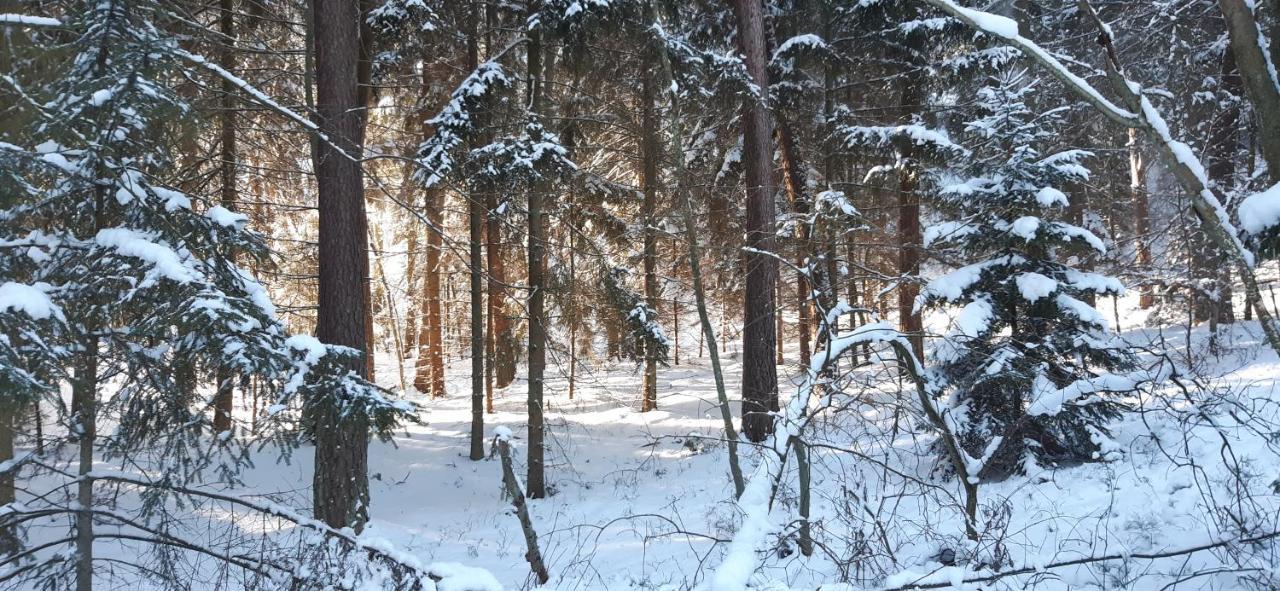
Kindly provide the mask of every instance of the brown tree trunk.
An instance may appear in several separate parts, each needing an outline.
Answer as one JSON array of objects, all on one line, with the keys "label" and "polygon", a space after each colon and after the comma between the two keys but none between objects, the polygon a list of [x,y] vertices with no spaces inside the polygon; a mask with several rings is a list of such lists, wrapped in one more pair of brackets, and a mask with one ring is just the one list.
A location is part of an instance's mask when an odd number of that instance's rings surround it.
[{"label": "brown tree trunk", "polygon": [[[897,269],[900,283],[898,287],[898,308],[900,329],[907,334],[914,354],[920,359],[924,357],[922,319],[920,314],[914,311],[915,301],[919,293],[918,281],[922,244],[920,217],[920,200],[917,192],[920,171],[914,159],[913,147],[908,141],[900,147],[899,187],[897,192],[898,208],[898,254]],[[900,106],[909,122],[910,114],[918,111],[923,98],[921,82],[917,74],[909,73],[904,77]]]},{"label": "brown tree trunk", "polygon": [[[802,163],[788,124],[779,117],[776,132],[782,171],[783,184],[792,210],[796,218],[796,234],[797,248],[796,265],[797,269],[804,269],[813,250],[807,219],[810,209]],[[813,290],[809,280],[802,271],[796,273],[796,293],[798,313],[797,339],[799,343],[799,361],[802,366],[809,366],[811,354],[811,294]],[[778,338],[782,339],[781,333]]]},{"label": "brown tree trunk", "polygon": [[[658,161],[662,157],[657,134],[657,124],[655,114],[655,93],[653,87],[653,74],[651,64],[647,64],[647,70],[642,77],[641,116],[642,153],[641,180],[643,192],[642,218],[644,225],[643,257],[645,302],[655,313],[659,308],[658,282],[656,271],[656,205],[658,178]],[[646,345],[644,349],[644,373],[641,412],[657,410],[657,353]]]},{"label": "brown tree trunk", "polygon": [[[544,183],[533,183],[528,194],[528,228],[527,232],[528,276],[528,380],[527,403],[528,421],[527,472],[528,495],[533,499],[546,497],[543,402],[544,378],[547,335],[544,305],[545,287],[544,275],[545,259],[545,223],[543,217]],[[540,115],[543,101],[542,58],[543,49],[540,29],[534,28],[529,34],[527,57],[529,102],[533,116]],[[530,2],[530,15],[537,11],[539,2]]]},{"label": "brown tree trunk", "polygon": [[[1280,181],[1280,91],[1268,65],[1268,56],[1263,52],[1257,15],[1246,0],[1218,0],[1229,34],[1230,44],[1235,64],[1238,68],[1240,85],[1247,91],[1247,96],[1253,105],[1260,131],[1259,140],[1262,153],[1267,165],[1269,177],[1272,182]],[[1280,41],[1272,38],[1271,43],[1275,44]]]},{"label": "brown tree trunk", "polygon": [[[485,213],[481,196],[470,190],[467,195],[468,204],[469,254],[471,357],[471,409],[470,460],[477,461],[484,459],[485,351],[486,345],[483,282],[484,263],[482,254],[483,226]],[[478,50],[477,25],[479,6],[478,0],[472,0],[467,20],[467,71],[474,71],[478,65]]]},{"label": "brown tree trunk", "polygon": [[[416,349],[418,333],[419,311],[414,304],[417,300],[418,293],[417,286],[418,256],[418,233],[415,229],[408,233],[406,244],[405,296],[403,301],[407,301],[403,341],[403,348],[400,354],[402,358],[411,356]],[[408,189],[402,191],[402,203],[412,203],[412,191]],[[407,171],[403,182],[409,187],[412,181]]]},{"label": "brown tree trunk", "polygon": [[[1236,171],[1235,157],[1240,145],[1240,116],[1239,103],[1234,101],[1224,101],[1211,120],[1212,124],[1207,153],[1207,171],[1212,182],[1225,194],[1234,188]],[[1197,277],[1209,280],[1213,287],[1213,297],[1204,298],[1204,316],[1211,321],[1214,334],[1218,324],[1232,324],[1235,319],[1232,303],[1231,279],[1230,266],[1212,244],[1206,243],[1195,260],[1204,264],[1202,271]],[[1221,60],[1220,77],[1220,86],[1222,90],[1235,96],[1243,96],[1242,80],[1233,52],[1225,52]]]},{"label": "brown tree trunk", "polygon": [[[1146,188],[1146,161],[1143,156],[1139,142],[1139,130],[1130,128],[1128,132],[1128,143],[1130,183],[1129,187],[1134,221],[1134,237],[1136,256],[1136,263],[1139,272],[1144,273],[1150,271],[1151,257],[1149,241],[1150,223],[1149,203]],[[1155,299],[1152,287],[1145,283],[1140,287],[1139,305],[1141,309],[1148,309],[1154,305]]]},{"label": "brown tree trunk", "polygon": [[92,591],[94,551],[94,520],[92,510],[94,502],[93,479],[89,477],[93,469],[97,411],[96,397],[98,382],[98,337],[91,337],[86,341],[83,351],[76,353],[72,387],[72,423],[75,438],[78,444],[78,465],[77,502],[80,509],[75,516],[76,542],[76,591]]},{"label": "brown tree trunk", "polygon": [[[328,140],[317,145],[315,167],[319,192],[319,306],[315,336],[324,343],[348,347],[366,353],[368,349],[367,330],[368,230],[364,202],[362,169],[357,161],[363,145],[363,120],[357,78],[361,16],[357,4],[344,0],[317,0],[313,1],[318,125]],[[335,528],[352,527],[359,532],[367,519],[368,492],[367,471],[368,426],[364,417],[341,414],[335,403],[319,410],[314,418],[315,452],[313,488],[313,511],[316,518]],[[363,359],[352,361],[350,370],[364,376],[368,368]]]},{"label": "brown tree trunk", "polygon": [[[774,352],[776,337],[774,288],[777,276],[777,262],[771,253],[776,252],[774,230],[776,211],[773,197],[771,124],[768,110],[761,97],[747,98],[742,108],[743,132],[743,159],[746,187],[746,245],[749,250],[744,256],[746,269],[743,342],[742,431],[752,442],[762,442],[773,430],[772,412],[778,410],[778,386]],[[739,48],[745,59],[747,71],[757,88],[766,93],[769,87],[761,0],[733,0]]]},{"label": "brown tree trunk", "polygon": [[[222,93],[219,116],[220,154],[219,172],[220,180],[220,197],[223,207],[235,212],[237,199],[236,182],[236,136],[234,104],[237,89],[229,80],[223,80],[221,84]],[[234,375],[226,368],[220,366],[216,372],[216,394],[213,402],[214,412],[213,429],[220,434],[231,429],[234,390],[233,385]],[[235,46],[234,5],[233,0],[219,0],[219,29],[221,44],[219,55],[219,66],[231,73],[235,68]]]}]

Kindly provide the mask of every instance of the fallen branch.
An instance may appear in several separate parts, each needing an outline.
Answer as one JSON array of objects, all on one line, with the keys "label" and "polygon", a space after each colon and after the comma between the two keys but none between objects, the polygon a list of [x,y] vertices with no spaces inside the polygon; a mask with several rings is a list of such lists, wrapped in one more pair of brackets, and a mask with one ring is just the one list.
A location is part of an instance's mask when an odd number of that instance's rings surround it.
[{"label": "fallen branch", "polygon": [[528,511],[525,494],[518,480],[513,467],[510,448],[511,431],[503,427],[498,427],[493,438],[493,448],[500,456],[503,473],[503,484],[506,492],[510,497],[523,531],[527,549],[525,557],[537,579],[539,584],[546,584],[550,577],[538,546],[537,534]]}]

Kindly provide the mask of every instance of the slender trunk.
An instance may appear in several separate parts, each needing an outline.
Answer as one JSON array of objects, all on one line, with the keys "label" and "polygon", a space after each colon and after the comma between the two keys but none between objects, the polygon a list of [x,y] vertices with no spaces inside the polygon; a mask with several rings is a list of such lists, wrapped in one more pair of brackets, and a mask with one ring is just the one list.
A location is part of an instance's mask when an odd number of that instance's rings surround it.
[{"label": "slender trunk", "polygon": [[[648,71],[642,76],[641,117],[642,153],[641,180],[643,192],[642,218],[644,226],[643,260],[645,301],[651,310],[657,311],[659,295],[656,268],[656,224],[656,199],[658,180],[658,162],[661,156],[657,133],[655,110],[656,97],[651,76]],[[657,410],[657,363],[656,352],[646,345],[644,349],[644,373],[641,412]]]},{"label": "slender trunk", "polygon": [[[690,192],[683,189],[684,170],[685,166],[684,159],[683,131],[678,95],[673,92],[671,97],[672,139],[672,154],[675,161],[675,178],[676,184],[674,195],[683,200],[684,230],[696,307],[701,328],[700,349],[704,343],[709,355],[727,445],[731,475],[735,489],[735,497],[741,497],[745,487],[745,482],[739,461],[737,444],[740,439],[734,427],[732,413],[719,356],[718,342],[708,306],[701,268],[701,257],[694,206]],[[665,87],[671,88],[672,73],[669,58],[664,48],[659,54]]]},{"label": "slender trunk", "polygon": [[[415,230],[411,230],[408,234],[406,242],[405,293],[403,301],[408,303],[405,307],[405,318],[402,342],[403,347],[400,354],[401,359],[412,355],[417,343],[419,314],[415,304],[418,295],[417,284],[418,258],[418,239],[419,233]],[[412,203],[412,165],[406,165],[402,182],[401,203]]]},{"label": "slender trunk", "polygon": [[[543,194],[545,187],[542,183],[534,183],[528,194],[528,228],[527,232],[528,276],[528,377],[527,406],[528,418],[527,481],[530,497],[536,499],[546,497],[544,450],[545,425],[543,415],[543,396],[546,347],[546,334],[544,302],[545,291],[544,274],[545,224],[543,218]],[[527,58],[529,94],[529,105],[532,116],[536,117],[541,113],[542,93],[542,45],[540,28],[529,31]],[[538,8],[538,3],[530,2],[530,17]]]},{"label": "slender trunk", "polygon": [[[920,201],[917,191],[920,174],[911,143],[906,143],[900,149],[899,185],[897,194],[898,222],[898,252],[897,271],[899,276],[898,297],[898,309],[900,329],[907,335],[915,355],[920,359],[924,357],[922,317],[914,309],[919,290],[918,281],[922,243],[920,217]],[[910,73],[905,76],[899,105],[908,124],[912,113],[917,112],[923,99],[922,82],[916,74]]]},{"label": "slender trunk", "polygon": [[[1211,120],[1212,126],[1209,140],[1207,169],[1209,177],[1219,190],[1226,194],[1234,188],[1236,173],[1236,155],[1240,147],[1240,114],[1239,103],[1235,101],[1226,101]],[[1235,319],[1232,303],[1231,276],[1230,268],[1219,251],[1206,243],[1203,261],[1208,263],[1202,278],[1209,280],[1212,285],[1212,297],[1206,298],[1208,306],[1207,314],[1212,324],[1213,343],[1216,347],[1217,324],[1232,324]],[[1241,96],[1243,92],[1241,76],[1232,52],[1225,52],[1221,60],[1220,83],[1222,90],[1234,96]]]},{"label": "slender trunk", "polygon": [[[221,82],[221,92],[219,120],[220,150],[219,174],[220,178],[220,197],[223,207],[235,212],[237,199],[236,170],[237,140],[235,123],[234,98],[237,94],[237,88],[228,79]],[[219,433],[230,430],[234,391],[233,386],[233,373],[227,368],[219,367],[216,373],[216,394],[213,402],[214,410],[213,429]],[[228,72],[235,71],[235,41],[234,0],[219,0],[219,28],[221,47],[219,54],[219,65]]]},{"label": "slender trunk", "polygon": [[76,354],[72,387],[72,423],[78,445],[78,465],[77,500],[79,508],[75,518],[76,538],[76,591],[91,591],[93,587],[94,535],[93,512],[94,499],[93,480],[90,475],[93,469],[96,434],[96,396],[98,384],[98,337],[89,337],[83,345],[83,350]]},{"label": "slender trunk", "polygon": [[[368,229],[364,202],[362,169],[357,161],[363,146],[363,120],[358,88],[360,13],[356,4],[343,0],[314,0],[314,19],[318,125],[329,141],[317,144],[315,167],[319,191],[319,307],[315,336],[324,343],[345,346],[367,354],[370,345],[367,341]],[[319,410],[315,417],[315,468],[313,486],[313,515],[333,528],[352,527],[359,532],[367,519],[368,490],[367,465],[368,432],[365,417],[343,414],[335,403]],[[351,363],[350,370],[364,376],[368,367],[362,358]]]},{"label": "slender trunk", "polygon": [[[486,346],[483,283],[483,272],[484,268],[482,252],[484,208],[481,196],[470,190],[467,196],[468,204],[471,355],[472,414],[470,459],[477,461],[484,459],[485,350]],[[474,71],[478,64],[477,24],[479,7],[478,2],[472,0],[467,22],[468,71]]]},{"label": "slender trunk", "polygon": [[[1258,20],[1251,3],[1247,0],[1218,0],[1229,35],[1234,62],[1238,67],[1238,82],[1244,89],[1253,106],[1260,131],[1259,137],[1261,149],[1271,182],[1280,182],[1280,90],[1274,77],[1269,57],[1263,50],[1263,41]],[[1280,42],[1273,38],[1271,44]]]},{"label": "slender trunk", "polygon": [[777,281],[774,286],[774,300],[777,305],[774,316],[776,336],[775,340],[776,360],[776,364],[780,366],[785,365],[784,350],[783,351],[785,336],[781,305],[782,281],[781,272],[777,276]]},{"label": "slender trunk", "polygon": [[[568,400],[575,399],[577,356],[577,328],[581,318],[570,318],[569,329],[569,351]],[[576,255],[575,250],[576,232],[571,230],[569,250],[567,254],[569,274],[568,281],[568,301],[575,301],[576,267]]]},{"label": "slender trunk", "polygon": [[[1149,272],[1151,264],[1151,256],[1148,236],[1150,220],[1148,196],[1145,185],[1146,163],[1140,147],[1138,130],[1130,128],[1128,132],[1128,144],[1130,183],[1129,188],[1134,220],[1134,237],[1137,267],[1140,273]],[[1154,305],[1154,293],[1151,286],[1144,282],[1140,290],[1139,305],[1141,309],[1147,309]]]},{"label": "slender trunk", "polygon": [[[813,248],[810,229],[807,219],[810,209],[803,166],[789,125],[779,115],[776,134],[783,176],[783,183],[792,211],[795,215],[797,231],[796,236],[797,248],[796,265],[797,269],[805,269]],[[804,272],[796,272],[796,297],[798,313],[797,328],[797,338],[799,346],[799,361],[802,366],[809,366],[811,354],[811,294],[813,290]]]},{"label": "slender trunk", "polygon": [[[405,349],[404,345],[401,340],[401,324],[398,315],[395,298],[382,261],[382,255],[385,251],[382,234],[376,224],[372,229],[371,239],[377,248],[373,252],[374,267],[383,293],[380,303],[387,312],[391,326],[392,344],[391,351],[401,351]],[[392,357],[396,362],[398,374],[398,381],[401,391],[407,391],[407,384],[404,366],[398,354]],[[370,336],[370,343],[374,343],[369,330]]]},{"label": "slender trunk", "polygon": [[[742,431],[752,442],[762,442],[774,431],[772,412],[779,410],[777,376],[774,354],[776,337],[774,287],[777,275],[774,229],[776,218],[772,184],[772,158],[773,150],[769,112],[761,97],[749,97],[742,107],[743,133],[743,161],[746,185],[746,271],[743,325]],[[761,2],[757,0],[733,0],[738,30],[737,39],[752,81],[759,89],[769,89]]]},{"label": "slender trunk", "polygon": [[678,298],[673,297],[671,301],[672,313],[672,323],[674,335],[673,342],[673,349],[674,365],[680,366],[680,317],[681,311]]},{"label": "slender trunk", "polygon": [[[15,425],[17,416],[25,409],[26,406],[7,402],[0,405],[0,464],[4,464],[14,459]],[[0,515],[0,558],[11,556],[21,548],[17,530],[12,521],[15,514]],[[7,506],[16,501],[14,471],[0,476],[0,506]]]}]

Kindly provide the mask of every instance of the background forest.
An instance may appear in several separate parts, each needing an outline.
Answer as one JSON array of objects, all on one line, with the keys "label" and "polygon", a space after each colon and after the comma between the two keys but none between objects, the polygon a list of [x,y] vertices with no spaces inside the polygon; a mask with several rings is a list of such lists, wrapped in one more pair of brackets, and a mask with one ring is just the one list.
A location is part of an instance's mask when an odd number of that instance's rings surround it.
[{"label": "background forest", "polygon": [[1280,324],[1274,286],[1280,278],[1280,4],[1273,0],[0,0],[0,589],[410,589],[435,590],[1280,589]]}]

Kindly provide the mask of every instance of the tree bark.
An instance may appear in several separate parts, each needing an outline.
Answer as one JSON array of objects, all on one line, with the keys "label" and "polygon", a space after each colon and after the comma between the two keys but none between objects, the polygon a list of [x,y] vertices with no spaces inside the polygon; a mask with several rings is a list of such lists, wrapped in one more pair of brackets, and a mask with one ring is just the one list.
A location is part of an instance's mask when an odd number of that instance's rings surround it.
[{"label": "tree bark", "polygon": [[[658,178],[658,162],[662,155],[657,136],[657,123],[655,115],[656,94],[653,88],[651,67],[647,67],[642,79],[641,90],[641,119],[642,152],[641,180],[643,193],[642,220],[644,226],[643,255],[645,301],[651,310],[659,311],[659,299],[656,266],[656,206]],[[644,371],[641,412],[657,410],[657,354],[647,344],[644,348]],[[650,52],[646,51],[647,61]]]},{"label": "tree bark", "polygon": [[[1146,162],[1139,143],[1139,131],[1131,127],[1128,131],[1128,144],[1130,183],[1129,187],[1134,219],[1134,238],[1138,272],[1145,273],[1151,269],[1151,255],[1148,235],[1150,231],[1150,218],[1148,196],[1146,189]],[[1140,287],[1139,305],[1141,309],[1147,309],[1154,305],[1154,293],[1151,286],[1145,283]]]},{"label": "tree bark", "polygon": [[[546,496],[544,450],[545,425],[543,415],[543,398],[546,345],[547,341],[544,304],[545,288],[544,276],[545,224],[543,218],[543,184],[534,182],[528,193],[528,226],[527,235],[528,275],[528,379],[527,402],[528,421],[527,480],[530,498],[538,499]],[[531,116],[536,117],[542,112],[542,56],[543,50],[540,28],[529,31],[527,55],[529,102]],[[529,8],[531,17],[541,4],[532,1]]]},{"label": "tree bark", "polygon": [[[796,245],[798,253],[796,257],[796,268],[804,269],[813,250],[810,229],[807,219],[810,209],[803,168],[789,125],[778,115],[777,129],[776,133],[783,176],[783,184],[792,210],[796,219]],[[811,294],[813,290],[808,277],[802,272],[796,272],[796,293],[798,313],[798,321],[799,361],[802,366],[809,366],[811,353]]]},{"label": "tree bark", "polygon": [[93,585],[94,538],[93,509],[94,499],[93,480],[90,476],[94,462],[94,447],[96,439],[96,396],[98,384],[98,337],[89,337],[83,345],[83,350],[76,353],[72,386],[72,424],[78,447],[78,464],[77,501],[80,509],[75,516],[76,542],[76,591],[92,591]]},{"label": "tree bark", "polygon": [[[898,220],[898,253],[897,268],[899,283],[897,292],[900,330],[906,335],[917,358],[923,360],[924,356],[922,319],[920,314],[914,311],[915,301],[919,293],[919,277],[922,242],[920,218],[920,200],[917,191],[920,173],[911,142],[904,142],[899,148],[899,182],[897,194]],[[904,115],[904,123],[910,123],[911,114],[918,111],[923,100],[922,82],[916,73],[908,73],[904,78],[899,105]]]},{"label": "tree bark", "polygon": [[[774,352],[776,336],[774,288],[777,276],[777,262],[772,253],[776,252],[774,230],[776,209],[773,197],[771,123],[764,97],[751,97],[742,106],[744,146],[742,155],[746,182],[746,253],[744,257],[746,269],[743,342],[743,383],[742,431],[752,442],[763,442],[773,431],[773,419],[770,413],[778,410],[778,386]],[[737,40],[752,81],[766,95],[769,84],[766,63],[762,8],[760,0],[732,0],[738,29]]]},{"label": "tree bark", "polygon": [[[316,335],[322,342],[368,352],[367,329],[368,234],[361,167],[357,161],[363,146],[363,119],[357,79],[361,17],[357,4],[346,0],[314,0],[315,53],[318,125],[329,141],[317,144],[315,167],[319,192],[319,302]],[[313,483],[314,516],[334,528],[353,527],[358,533],[367,519],[368,490],[367,469],[368,422],[361,416],[343,416],[335,404],[321,410],[315,418],[315,469]],[[350,371],[367,376],[367,366],[363,358],[350,363]]]},{"label": "tree bark", "polygon": [[[238,89],[228,79],[221,82],[220,110],[219,116],[220,154],[219,174],[220,178],[220,197],[223,207],[235,212],[237,199],[236,182],[236,156],[237,152],[234,101]],[[219,433],[230,430],[234,391],[233,384],[234,376],[226,367],[219,367],[216,373],[217,389],[213,403],[214,409],[213,429]],[[219,0],[219,28],[221,47],[219,54],[219,65],[229,73],[235,70],[235,45],[234,0]]]},{"label": "tree bark", "polygon": [[[1240,80],[1254,108],[1260,131],[1258,136],[1261,149],[1272,182],[1280,181],[1280,90],[1268,64],[1270,58],[1262,49],[1259,25],[1253,10],[1245,0],[1218,0],[1228,30],[1231,48],[1235,63],[1239,70]],[[1272,38],[1272,44],[1280,41]]]},{"label": "tree bark", "polygon": [[[485,353],[486,345],[483,282],[484,263],[482,253],[484,207],[480,195],[473,191],[467,193],[468,207],[470,303],[471,348],[471,410],[470,459],[477,461],[484,459]],[[472,0],[467,20],[468,71],[474,71],[478,65],[478,50],[477,27],[479,0]]]},{"label": "tree bark", "polygon": [[[1223,101],[1221,108],[1210,118],[1211,126],[1207,152],[1207,171],[1210,179],[1219,191],[1227,193],[1234,189],[1236,172],[1235,158],[1240,146],[1240,114],[1239,103],[1234,101]],[[1216,247],[1200,239],[1201,247],[1193,259],[1201,269],[1196,278],[1208,280],[1212,287],[1211,297],[1202,297],[1203,306],[1197,306],[1197,314],[1210,321],[1216,346],[1217,325],[1234,323],[1235,318],[1233,312],[1230,268]],[[1224,52],[1221,61],[1219,82],[1222,90],[1234,96],[1241,96],[1243,92],[1241,75],[1233,52]]]}]

